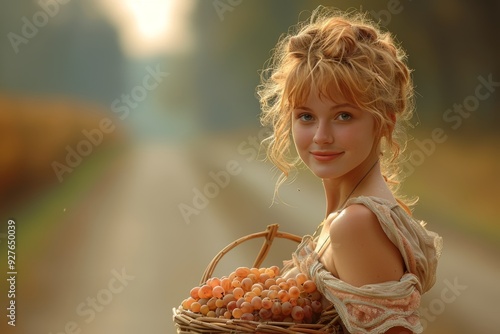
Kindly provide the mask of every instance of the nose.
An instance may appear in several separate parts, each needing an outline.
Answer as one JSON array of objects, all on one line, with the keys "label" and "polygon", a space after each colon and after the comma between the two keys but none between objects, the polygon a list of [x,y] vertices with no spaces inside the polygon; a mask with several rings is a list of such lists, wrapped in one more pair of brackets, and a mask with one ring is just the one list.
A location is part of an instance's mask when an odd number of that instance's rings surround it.
[{"label": "nose", "polygon": [[313,139],[316,144],[331,144],[333,141],[333,132],[330,125],[326,122],[320,122],[317,126],[315,134]]}]

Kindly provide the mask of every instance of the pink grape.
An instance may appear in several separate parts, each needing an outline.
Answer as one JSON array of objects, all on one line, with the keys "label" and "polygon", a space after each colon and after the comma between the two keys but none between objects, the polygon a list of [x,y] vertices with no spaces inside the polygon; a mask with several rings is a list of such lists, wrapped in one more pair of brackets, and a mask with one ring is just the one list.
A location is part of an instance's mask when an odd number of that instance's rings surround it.
[{"label": "pink grape", "polygon": [[215,310],[216,316],[223,316],[223,315],[227,310],[226,308],[220,307],[222,308],[218,308]]},{"label": "pink grape", "polygon": [[267,282],[265,281],[271,277],[269,275],[265,273],[261,273],[261,275],[259,277],[259,282],[265,284],[263,283]]},{"label": "pink grape", "polygon": [[242,288],[238,287],[233,290],[233,294],[234,298],[239,299],[244,296],[244,290]]},{"label": "pink grape", "polygon": [[267,297],[273,300],[277,298],[278,298],[278,291],[276,290],[269,290],[268,295],[267,293]]},{"label": "pink grape", "polygon": [[313,301],[317,301],[321,300],[322,297],[320,292],[317,290],[314,291],[308,295],[308,298]]},{"label": "pink grape", "polygon": [[261,273],[259,269],[254,267],[250,269],[250,273],[254,275],[256,275],[254,276],[258,279]]},{"label": "pink grape", "polygon": [[195,299],[199,299],[200,298],[198,294],[198,292],[200,288],[201,287],[195,287],[190,290],[190,296]]},{"label": "pink grape", "polygon": [[227,292],[232,288],[231,285],[231,280],[228,278],[223,278],[220,283],[220,286],[225,290],[223,291]]},{"label": "pink grape", "polygon": [[210,310],[208,305],[201,305],[200,310],[199,312],[204,315],[206,315]]},{"label": "pink grape", "polygon": [[313,313],[311,306],[307,305],[303,307],[304,315],[304,321],[308,323],[312,321],[312,317]]},{"label": "pink grape", "polygon": [[200,312],[201,304],[197,302],[193,302],[189,308],[192,312],[196,312],[194,313]]},{"label": "pink grape", "polygon": [[250,302],[253,298],[253,297],[257,296],[256,294],[250,291],[250,292],[245,293],[244,297],[245,301]]},{"label": "pink grape", "polygon": [[207,280],[207,285],[211,286],[212,288],[220,285],[220,279],[216,277],[214,277]]},{"label": "pink grape", "polygon": [[223,298],[224,305],[228,305],[228,303],[232,301],[236,301],[236,299],[232,293],[228,293],[230,294],[226,294]]},{"label": "pink grape", "polygon": [[252,298],[251,303],[254,309],[256,310],[260,310],[262,307],[262,301],[261,297],[257,296],[256,296]]},{"label": "pink grape", "polygon": [[271,310],[270,309],[262,308],[259,311],[259,316],[264,320],[266,320],[271,318],[273,314]]},{"label": "pink grape", "polygon": [[275,271],[269,268],[267,269],[266,269],[265,273],[267,274],[272,278],[276,276]]},{"label": "pink grape", "polygon": [[289,290],[290,286],[287,282],[280,282],[278,285],[280,288],[281,289],[285,290]]},{"label": "pink grape", "polygon": [[268,269],[270,269],[274,272],[274,276],[279,276],[280,272],[280,270],[278,266],[272,266]]},{"label": "pink grape", "polygon": [[287,301],[282,304],[282,314],[286,316],[291,314],[293,306],[292,305],[290,302]]},{"label": "pink grape", "polygon": [[260,296],[263,290],[263,287],[262,286],[258,284],[254,284],[252,287],[251,291],[257,295]]},{"label": "pink grape", "polygon": [[295,279],[293,278],[288,278],[286,282],[288,283],[290,287],[293,286],[298,286],[298,285]]},{"label": "pink grape", "polygon": [[205,284],[199,288],[198,293],[199,298],[208,298],[212,297],[212,287],[208,285]]},{"label": "pink grape", "polygon": [[322,306],[321,302],[320,302],[316,300],[311,302],[311,307],[313,311],[313,312],[317,313],[321,313],[322,311]]},{"label": "pink grape", "polygon": [[189,309],[192,303],[196,301],[194,298],[190,297],[186,299],[181,303],[183,304],[181,304],[183,308],[187,310],[188,309]]},{"label": "pink grape", "polygon": [[252,287],[253,283],[253,282],[250,278],[246,277],[241,282],[241,288],[246,292],[250,291]]},{"label": "pink grape", "polygon": [[237,276],[244,278],[248,276],[249,273],[250,275],[250,269],[247,267],[240,267],[235,270],[236,277]]},{"label": "pink grape", "polygon": [[274,315],[278,315],[282,313],[282,307],[280,302],[277,301],[272,304],[271,310]]},{"label": "pink grape", "polygon": [[301,321],[304,317],[304,311],[302,307],[298,306],[294,306],[292,309],[291,315],[293,319],[297,321]]},{"label": "pink grape", "polygon": [[305,291],[307,293],[311,293],[317,289],[316,285],[313,281],[309,280],[308,280],[303,283],[304,292]]},{"label": "pink grape", "polygon": [[251,313],[255,310],[254,309],[251,303],[244,301],[246,302],[243,302],[240,308],[241,309],[243,313]]},{"label": "pink grape", "polygon": [[225,292],[224,288],[221,286],[215,286],[212,290],[212,295],[217,298],[222,299],[225,293]]},{"label": "pink grape", "polygon": [[304,285],[302,284],[308,279],[306,274],[302,273],[298,273],[295,278],[296,282],[300,285]]},{"label": "pink grape", "polygon": [[256,283],[258,280],[256,275],[252,273],[251,273],[249,274],[248,274],[247,278],[248,278],[254,283]]},{"label": "pink grape", "polygon": [[217,308],[216,303],[216,302],[218,299],[214,297],[213,297],[208,300],[206,305],[208,306],[210,310],[215,310]]},{"label": "pink grape", "polygon": [[276,285],[276,283],[275,279],[271,278],[268,278],[264,283],[264,287],[268,289],[270,289],[271,286]]},{"label": "pink grape", "polygon": [[227,310],[232,312],[236,307],[237,309],[237,306],[236,301],[232,301],[228,303],[227,306]]},{"label": "pink grape", "polygon": [[291,286],[288,291],[290,298],[299,298],[300,294],[300,292],[299,288],[295,286]]},{"label": "pink grape", "polygon": [[286,282],[286,279],[282,277],[277,277],[276,280],[276,284],[278,284],[278,285],[282,283],[282,282]]},{"label": "pink grape", "polygon": [[273,305],[273,301],[268,297],[266,297],[262,299],[262,308],[267,309],[271,309],[272,305]]},{"label": "pink grape", "polygon": [[239,319],[243,313],[242,313],[241,309],[237,308],[235,308],[232,312],[232,316],[237,319]]},{"label": "pink grape", "polygon": [[285,290],[280,290],[278,293],[278,297],[281,301],[282,302],[287,302],[290,298],[290,297],[289,293]]},{"label": "pink grape", "polygon": [[237,308],[241,308],[241,305],[246,301],[242,298],[241,298],[237,300],[236,303]]}]

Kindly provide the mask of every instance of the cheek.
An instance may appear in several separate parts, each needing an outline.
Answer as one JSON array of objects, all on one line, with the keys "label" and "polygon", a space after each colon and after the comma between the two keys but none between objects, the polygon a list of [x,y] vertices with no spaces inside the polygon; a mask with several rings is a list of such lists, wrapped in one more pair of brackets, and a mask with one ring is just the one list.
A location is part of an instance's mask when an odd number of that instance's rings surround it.
[{"label": "cheek", "polygon": [[301,160],[308,166],[308,153],[310,149],[313,137],[313,135],[311,135],[311,131],[304,127],[297,126],[292,129],[293,139],[296,151]]},{"label": "cheek", "polygon": [[359,126],[350,128],[346,127],[340,128],[337,130],[336,137],[337,141],[342,147],[346,149],[357,150],[361,149],[364,150],[369,150],[373,145],[374,140],[374,136],[373,131],[371,131],[366,127]]},{"label": "cheek", "polygon": [[310,132],[307,128],[296,125],[295,124],[292,128],[292,133],[294,142],[296,147],[298,151],[300,151],[307,148],[309,145],[312,139]]}]

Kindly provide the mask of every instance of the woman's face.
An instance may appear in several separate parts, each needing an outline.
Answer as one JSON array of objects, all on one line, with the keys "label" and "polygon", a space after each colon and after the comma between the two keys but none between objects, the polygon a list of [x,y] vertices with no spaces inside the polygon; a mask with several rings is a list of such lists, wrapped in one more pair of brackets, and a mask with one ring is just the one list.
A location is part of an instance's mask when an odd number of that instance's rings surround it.
[{"label": "woman's face", "polygon": [[296,148],[301,159],[315,175],[323,179],[338,178],[347,174],[363,164],[374,153],[375,133],[374,118],[370,113],[348,103],[342,97],[333,101],[325,97],[320,98],[317,91],[312,90],[305,104],[297,107],[292,112],[292,132]]}]

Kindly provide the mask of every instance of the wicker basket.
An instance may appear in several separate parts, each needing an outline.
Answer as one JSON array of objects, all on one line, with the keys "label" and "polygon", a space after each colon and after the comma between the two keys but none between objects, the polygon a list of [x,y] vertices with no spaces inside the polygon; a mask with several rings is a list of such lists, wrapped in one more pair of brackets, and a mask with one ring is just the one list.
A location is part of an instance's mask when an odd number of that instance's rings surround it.
[{"label": "wicker basket", "polygon": [[[290,322],[264,322],[248,321],[236,319],[223,319],[206,317],[200,314],[187,311],[180,306],[173,309],[174,316],[173,317],[177,330],[177,334],[191,334],[196,333],[211,334],[232,333],[230,334],[245,333],[253,333],[262,334],[266,333],[305,334],[323,334],[327,333],[336,334],[342,333],[339,317],[337,313],[333,307],[328,308],[323,311],[317,323],[313,324],[298,324]],[[278,232],[279,225],[274,224],[268,226],[266,230],[261,232],[248,235],[238,239],[221,250],[212,260],[207,267],[200,282],[201,285],[210,278],[218,263],[224,255],[237,246],[245,241],[261,237],[265,238],[264,243],[252,267],[260,267],[268,253],[275,238],[282,238],[291,240],[296,242],[300,242],[301,238],[295,235],[283,232]]]}]

